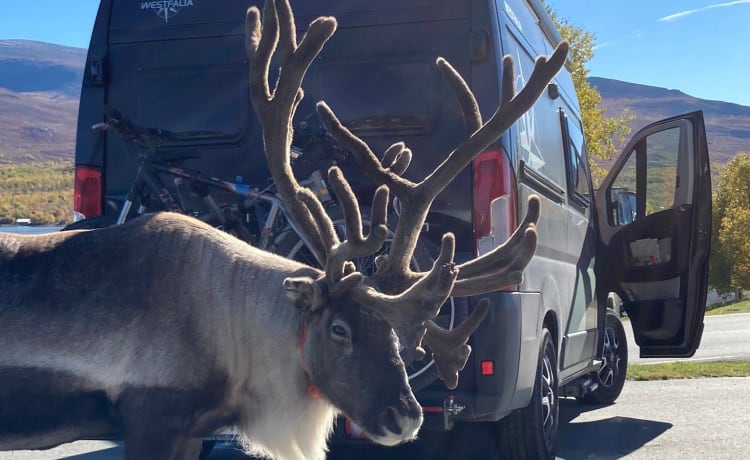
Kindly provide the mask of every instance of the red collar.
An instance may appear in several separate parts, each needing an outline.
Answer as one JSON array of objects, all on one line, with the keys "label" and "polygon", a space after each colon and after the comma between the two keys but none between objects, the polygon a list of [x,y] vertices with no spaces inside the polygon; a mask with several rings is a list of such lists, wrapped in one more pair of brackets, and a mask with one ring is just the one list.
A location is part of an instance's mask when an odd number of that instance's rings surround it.
[{"label": "red collar", "polygon": [[307,334],[306,327],[303,322],[301,326],[300,339],[299,345],[301,358],[302,367],[308,381],[306,388],[307,394],[311,397],[315,399],[322,399],[322,392],[311,380],[305,358],[304,350],[306,339]]}]

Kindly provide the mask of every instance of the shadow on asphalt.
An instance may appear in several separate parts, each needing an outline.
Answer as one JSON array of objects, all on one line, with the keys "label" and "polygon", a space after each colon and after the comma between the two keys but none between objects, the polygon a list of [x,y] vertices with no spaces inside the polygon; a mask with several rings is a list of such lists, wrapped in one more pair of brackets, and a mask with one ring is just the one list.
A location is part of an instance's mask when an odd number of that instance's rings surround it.
[{"label": "shadow on asphalt", "polygon": [[[558,459],[599,460],[617,459],[636,451],[671,428],[672,424],[646,420],[620,417],[584,422],[575,422],[578,415],[604,407],[581,404],[572,399],[562,399],[560,403],[560,421],[558,451]],[[339,443],[332,445],[327,460],[500,460],[496,453],[494,423],[456,425],[451,432],[424,432],[416,442],[389,448],[364,443],[350,444]],[[210,460],[246,460],[250,458],[230,449],[217,448],[210,456]],[[84,456],[75,460],[89,460]]]},{"label": "shadow on asphalt", "polygon": [[93,452],[65,457],[60,458],[60,460],[122,460],[123,456],[123,452],[122,447],[118,446]]},{"label": "shadow on asphalt", "polygon": [[626,417],[612,417],[595,421],[575,422],[575,418],[583,413],[604,407],[605,406],[584,405],[572,400],[561,400],[561,422],[559,432],[558,457],[564,459],[603,459],[617,459],[636,451],[671,428],[673,424]]}]

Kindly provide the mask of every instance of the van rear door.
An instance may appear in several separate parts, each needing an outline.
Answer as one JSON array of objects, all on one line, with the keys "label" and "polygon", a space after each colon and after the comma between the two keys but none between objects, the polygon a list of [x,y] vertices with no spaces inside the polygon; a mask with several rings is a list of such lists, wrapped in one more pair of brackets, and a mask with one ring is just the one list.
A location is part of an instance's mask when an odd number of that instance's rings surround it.
[{"label": "van rear door", "polygon": [[708,151],[702,112],[698,111],[659,121],[644,128],[635,135],[615,163],[596,194],[596,199],[601,247],[597,259],[597,280],[599,293],[616,292],[622,299],[624,308],[630,318],[641,357],[691,357],[699,345],[702,333],[706,299],[711,225],[711,190]]}]

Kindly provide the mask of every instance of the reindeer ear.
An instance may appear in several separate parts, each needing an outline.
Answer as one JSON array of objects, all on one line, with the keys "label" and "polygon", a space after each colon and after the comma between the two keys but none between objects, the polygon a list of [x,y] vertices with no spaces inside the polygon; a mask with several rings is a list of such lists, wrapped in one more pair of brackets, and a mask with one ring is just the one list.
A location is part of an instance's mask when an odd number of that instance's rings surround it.
[{"label": "reindeer ear", "polygon": [[294,303],[296,307],[302,310],[309,310],[314,311],[328,303],[328,298],[327,291],[321,283],[309,277],[291,277],[285,279],[283,283],[286,296]]}]

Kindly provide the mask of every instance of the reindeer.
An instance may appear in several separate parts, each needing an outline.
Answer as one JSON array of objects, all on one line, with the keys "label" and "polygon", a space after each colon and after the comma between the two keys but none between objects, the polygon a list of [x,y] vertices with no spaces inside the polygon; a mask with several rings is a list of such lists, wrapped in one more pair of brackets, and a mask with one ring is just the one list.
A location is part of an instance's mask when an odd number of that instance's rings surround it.
[{"label": "reindeer", "polygon": [[[483,124],[470,89],[444,59],[436,63],[455,90],[466,118],[467,138],[427,177],[417,184],[403,177],[412,154],[403,143],[395,143],[379,160],[364,142],[347,130],[323,102],[317,108],[330,133],[355,156],[363,171],[380,185],[373,197],[370,231],[364,236],[358,201],[341,172],[334,166],[327,176],[345,212],[346,240],[339,239],[319,200],[294,180],[290,167],[291,120],[302,95],[301,84],[306,70],[336,29],[335,18],[318,18],[298,43],[289,0],[267,0],[262,17],[257,7],[247,10],[246,28],[252,102],[262,124],[266,155],[275,184],[324,268],[310,267],[249,246],[190,217],[168,213],[149,215],[119,226],[90,231],[75,231],[37,236],[0,234],[0,450],[43,448],[74,440],[117,436],[124,440],[126,460],[196,458],[202,437],[225,427],[237,427],[250,450],[281,459],[323,459],[334,417],[341,412],[360,426],[376,442],[389,446],[414,439],[422,422],[422,410],[408,384],[403,361],[423,357],[428,346],[447,386],[454,389],[471,350],[466,342],[486,314],[489,305],[481,302],[466,321],[448,332],[432,322],[447,296],[472,296],[521,282],[523,270],[535,251],[539,201],[532,198],[524,221],[506,243],[490,253],[459,265],[453,263],[455,237],[446,233],[433,267],[428,272],[412,272],[408,264],[432,200],[468,163],[531,106],[564,62],[568,45],[562,44],[549,59],[540,58],[526,87],[514,94],[512,59],[505,57],[502,103],[490,120]],[[389,255],[377,259],[377,273],[367,278],[349,261],[377,252],[386,238],[386,211],[391,191],[399,200],[401,211]],[[281,66],[278,79],[272,88],[267,75],[275,54]]]}]

